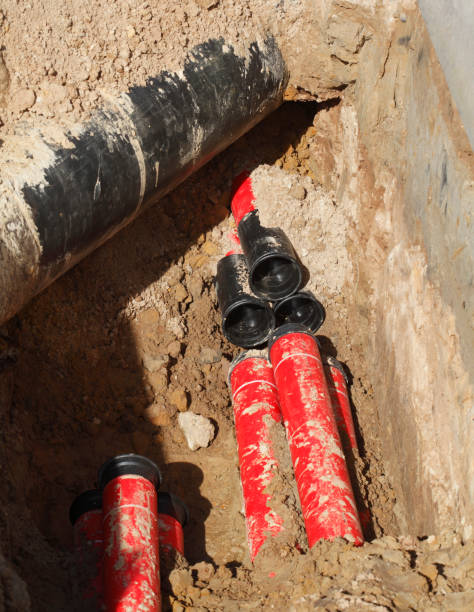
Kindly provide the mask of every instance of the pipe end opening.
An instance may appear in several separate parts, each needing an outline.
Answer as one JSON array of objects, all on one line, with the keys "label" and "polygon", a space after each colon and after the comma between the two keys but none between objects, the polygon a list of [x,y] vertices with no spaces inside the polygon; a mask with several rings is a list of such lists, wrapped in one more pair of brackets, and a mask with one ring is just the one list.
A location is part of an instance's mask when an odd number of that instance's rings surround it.
[{"label": "pipe end opening", "polygon": [[250,284],[254,293],[271,301],[275,301],[280,300],[296,292],[300,286],[302,281],[302,273],[301,268],[297,261],[290,257],[279,255],[270,254],[256,263],[253,268],[250,275]]},{"label": "pipe end opening", "polygon": [[320,328],[325,319],[325,310],[322,304],[309,292],[301,292],[292,295],[278,302],[274,307],[276,322],[277,327],[287,323],[296,323],[304,326],[314,332]]},{"label": "pipe end opening", "polygon": [[265,343],[273,330],[275,321],[273,313],[269,306],[265,304],[246,302],[234,306],[227,315],[223,322],[223,328],[224,334],[230,342],[243,348],[253,348],[261,345]]}]

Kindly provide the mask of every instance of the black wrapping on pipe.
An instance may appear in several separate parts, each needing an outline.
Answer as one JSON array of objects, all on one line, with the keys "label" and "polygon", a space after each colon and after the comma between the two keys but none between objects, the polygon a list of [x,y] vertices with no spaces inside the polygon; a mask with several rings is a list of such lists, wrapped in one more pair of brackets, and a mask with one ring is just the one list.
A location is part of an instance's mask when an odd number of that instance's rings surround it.
[{"label": "black wrapping on pipe", "polygon": [[185,61],[181,72],[163,72],[155,78],[150,78],[145,86],[137,86],[94,114],[80,129],[66,133],[67,145],[63,149],[54,143],[54,162],[44,170],[44,179],[40,183],[23,185],[23,196],[31,211],[41,243],[41,250],[36,293],[127,223],[146,205],[162,196],[242,135],[281,103],[287,76],[285,65],[275,41],[270,37],[263,42],[252,42],[243,58],[221,39],[211,40],[194,48]]}]

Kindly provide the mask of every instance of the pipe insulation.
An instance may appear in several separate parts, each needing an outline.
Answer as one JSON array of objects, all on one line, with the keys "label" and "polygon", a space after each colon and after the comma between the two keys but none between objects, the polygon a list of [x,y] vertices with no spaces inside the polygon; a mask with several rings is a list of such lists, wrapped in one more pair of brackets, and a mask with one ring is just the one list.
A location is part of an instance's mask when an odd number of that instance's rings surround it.
[{"label": "pipe insulation", "polygon": [[1,178],[0,183],[0,324],[12,316],[35,295],[136,217],[143,209],[167,193],[246,132],[281,104],[288,74],[281,53],[273,38],[255,39],[245,50],[237,51],[222,39],[212,39],[193,48],[186,58],[181,71],[163,72],[107,102],[82,123],[64,128],[52,122],[17,125],[15,133],[5,139],[0,147]]}]

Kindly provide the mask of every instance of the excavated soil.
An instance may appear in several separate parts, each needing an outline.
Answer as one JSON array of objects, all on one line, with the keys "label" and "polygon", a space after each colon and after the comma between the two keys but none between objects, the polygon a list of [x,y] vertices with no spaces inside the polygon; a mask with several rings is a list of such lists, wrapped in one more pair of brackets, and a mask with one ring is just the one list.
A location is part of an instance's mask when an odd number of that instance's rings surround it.
[{"label": "excavated soil", "polygon": [[[288,103],[144,215],[49,288],[0,330],[1,428],[0,534],[4,558],[0,559],[0,610],[72,610],[73,568],[68,507],[76,495],[95,484],[98,467],[111,455],[130,451],[143,454],[158,462],[164,477],[163,488],[180,496],[189,507],[191,519],[185,530],[185,557],[163,567],[164,609],[183,610],[471,610],[474,581],[473,547],[454,534],[403,536],[397,524],[396,500],[384,471],[383,452],[378,441],[381,430],[363,350],[371,332],[365,280],[370,262],[364,262],[365,230],[376,210],[366,211],[362,221],[358,196],[339,198],[333,187],[351,164],[358,165],[360,189],[371,189],[371,177],[358,148],[350,107],[334,101],[329,103]],[[229,213],[231,179],[244,168],[251,170],[262,219],[286,229],[309,273],[309,285],[326,308],[327,318],[318,334],[324,351],[344,362],[350,372],[352,400],[360,450],[349,462],[359,506],[370,511],[365,536],[371,541],[358,550],[343,541],[318,543],[310,552],[294,535],[263,551],[262,561],[252,568],[247,549],[231,402],[226,382],[229,363],[238,351],[222,337],[213,281],[216,265],[234,225]],[[208,448],[190,451],[178,423],[178,414],[190,410],[211,419],[216,435]],[[270,567],[278,568],[277,577],[269,577]],[[298,512],[292,507],[297,534]]]}]

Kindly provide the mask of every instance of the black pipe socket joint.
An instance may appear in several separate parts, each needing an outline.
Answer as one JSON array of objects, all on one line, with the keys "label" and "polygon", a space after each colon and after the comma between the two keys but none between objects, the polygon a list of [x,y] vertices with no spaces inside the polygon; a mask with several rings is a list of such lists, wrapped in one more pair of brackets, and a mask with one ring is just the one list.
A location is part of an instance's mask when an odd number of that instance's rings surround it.
[{"label": "black pipe socket joint", "polygon": [[244,254],[232,254],[223,258],[218,262],[216,280],[216,291],[222,318],[222,327],[224,335],[231,343],[244,348],[252,348],[262,345],[267,341],[275,326],[275,317],[269,304],[252,294],[249,286],[247,262]]},{"label": "black pipe socket joint", "polygon": [[140,476],[150,481],[158,491],[162,481],[161,472],[155,463],[146,457],[132,453],[115,456],[109,459],[101,466],[98,475],[99,488],[104,489],[108,482],[118,477],[128,475],[135,475]]},{"label": "black pipe socket joint", "polygon": [[180,498],[173,494],[159,491],[158,494],[158,513],[167,515],[172,517],[180,523],[183,528],[189,521],[189,511],[186,505]]},{"label": "black pipe socket joint", "polygon": [[314,333],[320,328],[325,319],[325,310],[323,306],[310,291],[301,291],[279,301],[274,304],[274,310],[276,322],[276,326],[278,327],[287,323],[297,323],[304,326],[309,329]]},{"label": "black pipe socket joint", "polygon": [[272,301],[280,300],[296,292],[302,283],[302,269],[293,246],[284,232],[279,228],[267,228],[262,226],[257,211],[253,210],[243,217],[238,226],[238,233],[242,248],[248,262],[250,289],[259,297]]},{"label": "black pipe socket joint", "polygon": [[102,491],[99,489],[91,489],[84,492],[77,496],[71,505],[69,512],[70,523],[74,526],[76,522],[82,515],[94,510],[98,510],[102,509]]}]

